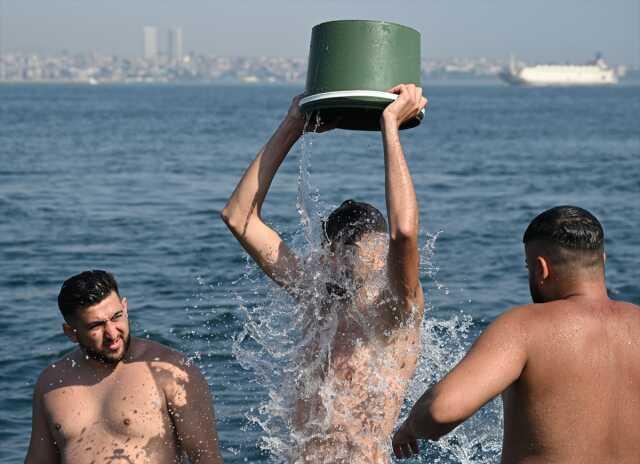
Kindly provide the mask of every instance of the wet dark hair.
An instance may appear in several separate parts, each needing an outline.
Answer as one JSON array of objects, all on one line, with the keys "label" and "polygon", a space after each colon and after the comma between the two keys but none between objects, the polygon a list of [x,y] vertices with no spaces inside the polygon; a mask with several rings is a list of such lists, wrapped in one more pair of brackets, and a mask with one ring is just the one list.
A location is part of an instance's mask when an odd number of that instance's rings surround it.
[{"label": "wet dark hair", "polygon": [[602,226],[596,217],[585,209],[573,206],[558,206],[543,212],[530,223],[523,236],[524,244],[534,241],[551,242],[564,248],[588,250],[602,250],[604,242],[604,234]]},{"label": "wet dark hair", "polygon": [[358,242],[366,233],[373,232],[387,233],[387,224],[385,218],[379,210],[370,204],[349,199],[345,201],[337,208],[333,211],[323,223],[324,235],[325,242],[332,243],[338,242],[346,244],[353,244]]},{"label": "wet dark hair", "polygon": [[573,206],[560,206],[549,209],[540,214],[530,223],[523,236],[523,243],[528,244],[534,242],[542,243],[555,257],[559,265],[579,260],[582,266],[591,266],[603,264],[602,256],[604,249],[604,232],[602,226],[596,217],[587,210]]},{"label": "wet dark hair", "polygon": [[73,276],[64,281],[58,296],[58,306],[65,320],[69,322],[73,319],[77,312],[99,303],[105,299],[114,291],[120,297],[117,283],[113,275],[107,271],[99,270],[90,270]]}]

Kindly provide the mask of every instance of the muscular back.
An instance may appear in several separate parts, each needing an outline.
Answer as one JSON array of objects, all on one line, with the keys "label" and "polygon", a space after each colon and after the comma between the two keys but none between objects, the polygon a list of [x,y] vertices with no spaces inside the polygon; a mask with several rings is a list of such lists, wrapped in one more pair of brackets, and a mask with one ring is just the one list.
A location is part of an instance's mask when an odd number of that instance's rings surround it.
[{"label": "muscular back", "polygon": [[553,302],[542,305],[533,305],[527,315],[527,361],[519,379],[504,392],[505,428],[503,463],[569,463],[638,462],[640,454],[640,309],[630,304],[605,299],[598,301],[576,299]]}]

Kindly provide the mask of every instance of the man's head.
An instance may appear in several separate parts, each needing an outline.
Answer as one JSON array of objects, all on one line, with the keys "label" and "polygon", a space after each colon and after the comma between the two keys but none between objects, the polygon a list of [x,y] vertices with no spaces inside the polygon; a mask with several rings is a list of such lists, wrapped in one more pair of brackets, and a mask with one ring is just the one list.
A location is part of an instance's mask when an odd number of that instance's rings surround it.
[{"label": "man's head", "polygon": [[327,219],[323,221],[324,237],[324,244],[350,268],[357,263],[365,264],[367,268],[382,266],[386,255],[386,243],[387,223],[381,212],[373,206],[367,203],[359,202],[350,199],[345,201],[329,215]]},{"label": "man's head", "polygon": [[120,297],[116,280],[109,272],[97,270],[83,272],[69,278],[63,284],[58,297],[59,308],[65,320],[63,327],[64,332],[73,342],[78,343],[87,355],[93,359],[112,364],[116,363],[123,359],[129,346],[130,338],[126,298]]},{"label": "man's head", "polygon": [[525,247],[531,294],[534,302],[542,302],[554,299],[569,286],[589,281],[604,281],[604,234],[602,226],[595,216],[584,209],[572,206],[559,206],[541,213],[530,223],[524,234],[523,240]]},{"label": "man's head", "polygon": [[380,211],[368,203],[358,202],[350,199],[345,201],[337,208],[333,211],[323,223],[325,239],[326,244],[334,245],[339,243],[350,245],[356,244],[365,235],[374,232],[383,233],[387,233],[387,226],[385,218]]}]

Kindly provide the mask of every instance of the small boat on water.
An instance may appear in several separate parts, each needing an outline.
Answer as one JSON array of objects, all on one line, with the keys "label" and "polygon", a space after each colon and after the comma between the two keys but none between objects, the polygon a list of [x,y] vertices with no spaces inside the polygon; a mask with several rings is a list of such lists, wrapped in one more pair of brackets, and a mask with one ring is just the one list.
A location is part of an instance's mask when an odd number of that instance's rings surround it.
[{"label": "small boat on water", "polygon": [[584,65],[555,65],[547,64],[519,67],[512,54],[509,67],[503,70],[499,75],[501,79],[512,85],[533,86],[571,86],[584,85],[588,86],[617,84],[618,78],[615,71],[606,64],[601,55],[597,54],[594,60]]}]

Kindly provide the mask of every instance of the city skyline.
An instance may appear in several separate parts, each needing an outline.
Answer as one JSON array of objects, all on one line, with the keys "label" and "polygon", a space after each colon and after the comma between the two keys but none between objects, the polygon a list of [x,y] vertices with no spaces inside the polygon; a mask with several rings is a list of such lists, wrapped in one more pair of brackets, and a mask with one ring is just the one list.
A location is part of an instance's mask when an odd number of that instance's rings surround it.
[{"label": "city skyline", "polygon": [[[161,29],[153,25],[148,25],[143,27],[143,57],[148,60],[156,60],[162,57],[168,58],[169,62],[176,63],[180,62],[183,58],[183,39],[182,28],[178,27],[174,27],[166,29]],[[166,34],[166,44],[164,48],[161,45],[160,34]]]},{"label": "city skyline", "polygon": [[[191,51],[224,56],[259,56],[306,57],[312,26],[326,20],[341,18],[360,18],[383,19],[413,26],[421,32],[424,58],[465,57],[505,58],[511,53],[529,62],[586,62],[599,50],[611,64],[640,65],[640,2],[629,0],[603,2],[568,0],[554,3],[550,1],[513,5],[505,0],[487,2],[459,1],[452,7],[442,1],[431,1],[418,4],[402,0],[391,5],[376,0],[351,2],[347,5],[331,0],[319,5],[305,1],[295,3],[273,0],[268,8],[255,0],[248,0],[241,5],[229,3],[218,5],[202,0],[195,0],[186,6],[174,1],[158,4],[149,0],[141,0],[131,7],[120,0],[105,3],[57,1],[55,6],[42,0],[0,1],[0,42],[3,52],[54,54],[63,50],[85,53],[90,51],[128,57],[144,57],[143,28],[150,25],[168,36],[166,41],[156,34],[155,48],[171,55],[172,40],[181,56]],[[367,14],[361,12],[365,4]]]}]

